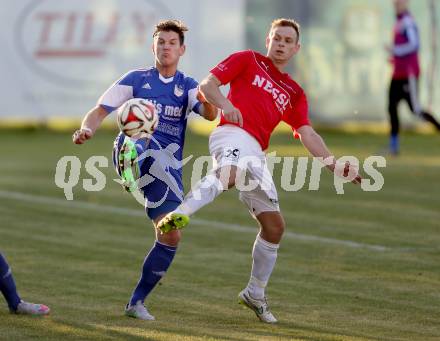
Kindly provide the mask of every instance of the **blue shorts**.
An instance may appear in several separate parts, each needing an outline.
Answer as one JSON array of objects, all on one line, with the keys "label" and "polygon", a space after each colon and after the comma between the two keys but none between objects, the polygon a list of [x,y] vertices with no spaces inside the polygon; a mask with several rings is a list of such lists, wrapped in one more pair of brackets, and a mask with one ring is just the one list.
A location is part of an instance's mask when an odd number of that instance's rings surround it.
[{"label": "blue shorts", "polygon": [[[176,160],[173,155],[167,154],[162,146],[156,141],[151,140],[150,143],[144,139],[140,139],[136,141],[136,147],[139,158],[138,164],[140,171],[141,185],[144,184],[140,189],[144,196],[145,200],[145,208],[147,216],[153,220],[163,214],[168,213],[174,210],[179,206],[183,199],[182,168],[176,169],[172,167]],[[121,175],[118,159],[119,153],[125,139],[125,135],[121,133],[115,139],[112,153],[114,166],[119,176]]]}]

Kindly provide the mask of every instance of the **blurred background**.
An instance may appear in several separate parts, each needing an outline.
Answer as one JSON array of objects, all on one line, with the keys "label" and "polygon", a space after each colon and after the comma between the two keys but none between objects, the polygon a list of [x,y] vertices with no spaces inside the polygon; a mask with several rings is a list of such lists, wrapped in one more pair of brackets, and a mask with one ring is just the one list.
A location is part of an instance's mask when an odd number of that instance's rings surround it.
[{"label": "blurred background", "polygon": [[[387,126],[386,97],[391,69],[383,45],[390,43],[395,18],[391,0],[271,0],[225,0],[221,1],[177,0],[74,0],[16,1],[5,1],[2,5],[0,38],[3,46],[0,67],[3,78],[1,93],[3,98],[0,114],[0,126],[42,123],[58,127],[77,125],[79,120],[93,105],[106,88],[128,70],[151,65],[153,61],[151,50],[153,26],[158,20],[168,18],[182,19],[189,27],[186,54],[181,61],[180,69],[200,81],[214,65],[234,51],[250,48],[265,53],[264,40],[271,21],[277,17],[294,17],[302,26],[302,49],[287,70],[306,90],[309,97],[312,122],[328,126],[353,125],[361,128],[385,131]],[[440,55],[435,53],[434,41],[438,40],[433,24],[435,18],[440,16],[440,7],[435,0],[411,1],[411,10],[419,26],[422,43],[421,50],[422,77],[420,87],[422,104],[440,109],[440,90],[428,85],[438,83],[438,73],[435,66],[440,64]],[[419,123],[406,111],[401,117],[406,126],[413,127]]]}]

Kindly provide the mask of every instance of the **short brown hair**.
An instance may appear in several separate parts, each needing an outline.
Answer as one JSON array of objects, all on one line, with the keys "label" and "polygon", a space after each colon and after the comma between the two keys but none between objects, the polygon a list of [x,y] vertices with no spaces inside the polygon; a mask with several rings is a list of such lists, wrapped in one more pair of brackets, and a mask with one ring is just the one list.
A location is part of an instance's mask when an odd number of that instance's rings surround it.
[{"label": "short brown hair", "polygon": [[153,35],[153,39],[159,32],[166,31],[171,31],[175,32],[179,35],[180,45],[184,45],[184,32],[188,31],[188,29],[184,24],[184,23],[178,20],[164,20],[155,25],[155,29]]},{"label": "short brown hair", "polygon": [[300,24],[296,21],[293,19],[281,18],[277,18],[279,19],[275,19],[271,24],[270,32],[271,31],[276,27],[280,27],[279,26],[285,27],[286,26],[291,27],[296,31],[297,35],[297,42],[299,41],[300,35]]}]

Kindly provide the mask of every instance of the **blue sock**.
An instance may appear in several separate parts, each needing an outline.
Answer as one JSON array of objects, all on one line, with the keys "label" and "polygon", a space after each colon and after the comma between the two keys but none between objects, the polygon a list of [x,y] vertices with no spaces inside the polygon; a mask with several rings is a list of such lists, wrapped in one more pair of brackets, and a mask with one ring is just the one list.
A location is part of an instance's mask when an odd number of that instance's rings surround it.
[{"label": "blue sock", "polygon": [[12,274],[11,270],[3,255],[0,252],[0,290],[4,296],[8,304],[10,310],[16,311],[19,304],[21,300],[17,292],[14,280]]},{"label": "blue sock", "polygon": [[135,305],[138,300],[143,302],[147,296],[165,274],[173,259],[177,249],[177,247],[167,246],[156,241],[153,247],[145,258],[140,279],[134,291],[130,300],[130,305]]},{"label": "blue sock", "polygon": [[399,152],[399,137],[396,133],[396,135],[391,135],[390,138],[390,149],[391,153],[396,154]]}]

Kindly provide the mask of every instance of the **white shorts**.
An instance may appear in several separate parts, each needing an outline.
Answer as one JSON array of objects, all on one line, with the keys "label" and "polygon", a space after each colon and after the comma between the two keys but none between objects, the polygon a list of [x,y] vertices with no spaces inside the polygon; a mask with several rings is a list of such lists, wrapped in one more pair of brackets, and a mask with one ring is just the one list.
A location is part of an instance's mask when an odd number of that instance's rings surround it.
[{"label": "white shorts", "polygon": [[[247,205],[252,216],[256,216],[263,212],[274,211],[279,211],[278,194],[271,174],[267,166],[266,156],[257,140],[243,129],[232,125],[223,125],[214,130],[209,139],[209,150],[214,159],[214,170],[230,165],[237,166],[241,172],[241,176],[237,176],[236,187],[239,192],[239,199]],[[247,178],[245,182],[245,174]]]}]

